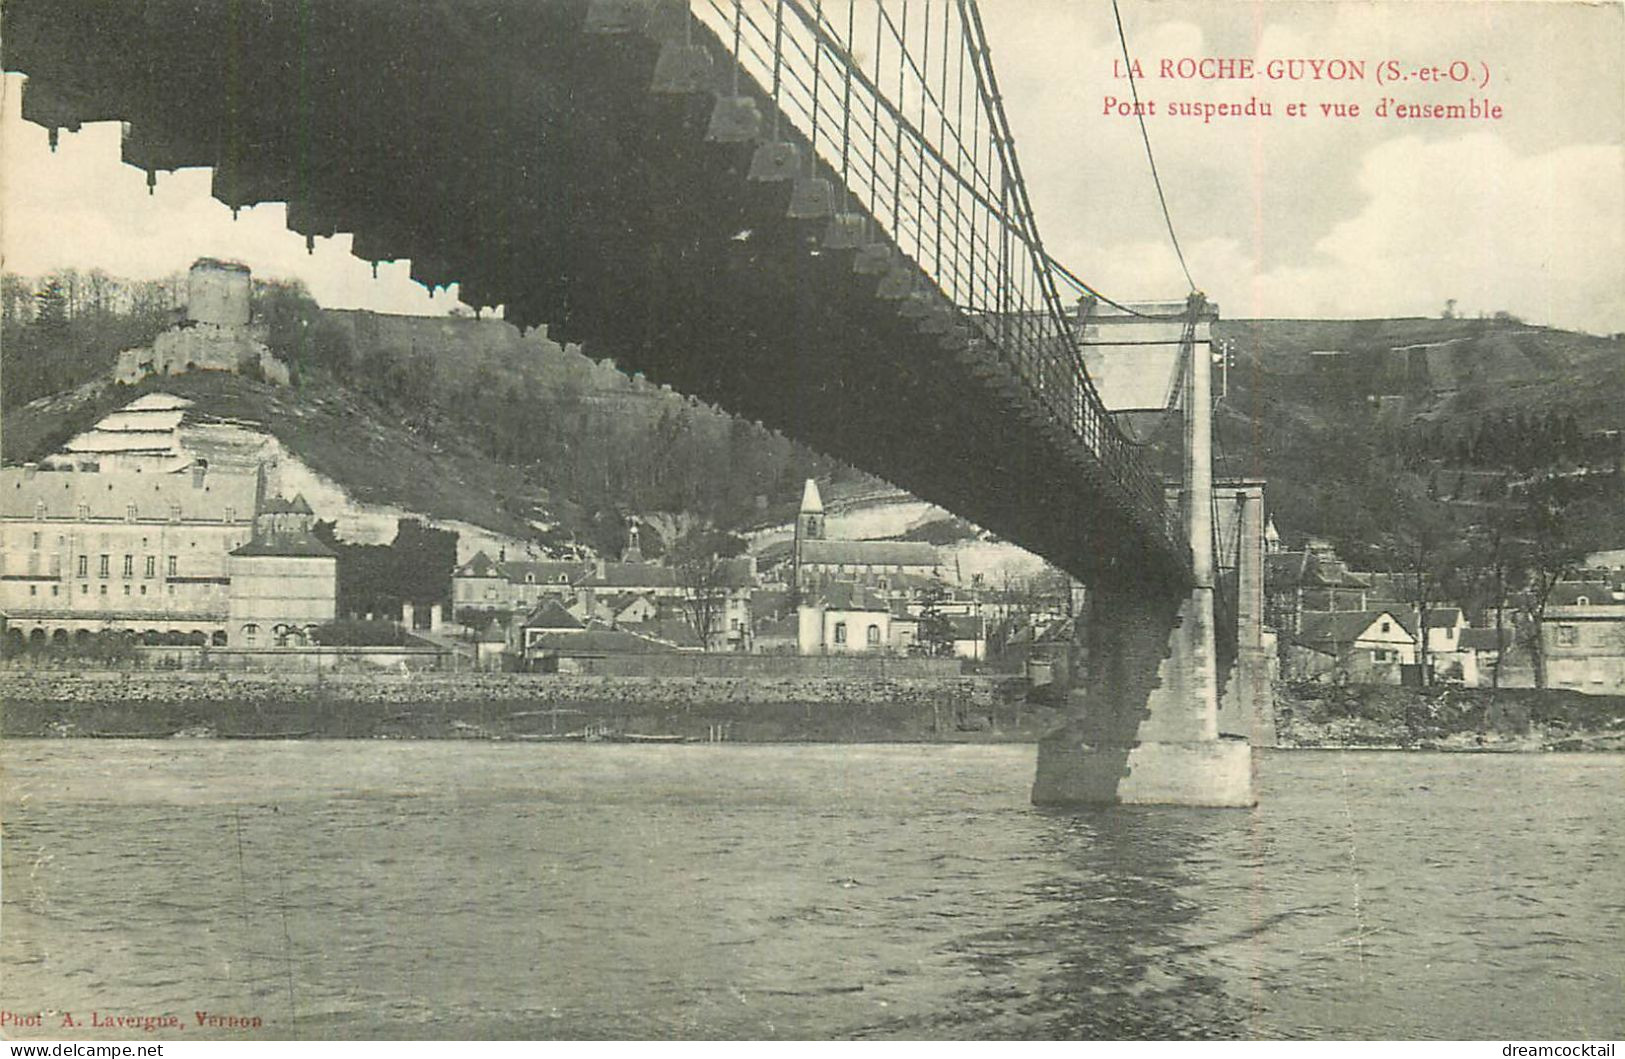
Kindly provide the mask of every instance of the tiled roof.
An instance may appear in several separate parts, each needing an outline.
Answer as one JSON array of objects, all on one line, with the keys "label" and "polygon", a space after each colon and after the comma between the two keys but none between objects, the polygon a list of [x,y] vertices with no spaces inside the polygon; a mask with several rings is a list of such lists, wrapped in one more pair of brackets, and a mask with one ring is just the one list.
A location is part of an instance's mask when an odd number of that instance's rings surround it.
[{"label": "tiled roof", "polygon": [[261,514],[297,514],[310,515],[315,514],[302,495],[298,494],[291,500],[286,499],[279,496],[266,499],[261,508]]},{"label": "tiled roof", "polygon": [[781,639],[796,640],[799,636],[799,619],[795,614],[768,619],[755,623],[754,634],[757,641],[768,639]]},{"label": "tiled roof", "polygon": [[947,620],[953,631],[953,639],[958,640],[981,640],[985,635],[984,626],[981,618],[976,615],[947,615]]},{"label": "tiled roof", "polygon": [[555,600],[550,600],[536,608],[524,621],[524,629],[536,628],[562,630],[582,630],[584,625]]},{"label": "tiled roof", "polygon": [[232,556],[251,557],[317,557],[334,558],[336,553],[325,543],[307,532],[289,532],[258,537],[230,552]]},{"label": "tiled roof", "polygon": [[1603,606],[1617,603],[1612,594],[1612,587],[1607,581],[1562,581],[1555,584],[1548,600],[1548,606],[1572,606],[1579,605],[1579,598],[1585,598],[1590,606]]},{"label": "tiled roof", "polygon": [[1406,635],[1414,637],[1408,626],[1397,616],[1388,611],[1364,611],[1358,612],[1307,613],[1302,616],[1299,639],[1310,644],[1349,644],[1357,640],[1374,624],[1386,616],[1395,622]]},{"label": "tiled roof", "polygon": [[625,631],[596,629],[574,633],[545,633],[531,641],[530,648],[556,652],[568,656],[589,656],[593,655],[675,653],[677,648],[637,634]]},{"label": "tiled roof", "polygon": [[889,604],[867,586],[851,582],[834,582],[823,587],[817,600],[830,610],[869,611],[879,611],[890,612]]},{"label": "tiled roof", "polygon": [[887,581],[887,590],[892,591],[906,591],[915,592],[934,587],[947,588],[941,578],[935,576],[902,571],[904,572],[889,572],[883,575]]},{"label": "tiled roof", "polygon": [[646,563],[624,563],[606,562],[601,573],[595,568],[589,568],[586,577],[577,583],[583,586],[593,588],[676,588],[679,584],[676,571],[668,567]]},{"label": "tiled roof", "polygon": [[511,583],[559,584],[576,582],[590,567],[587,563],[552,560],[499,560],[494,565]]},{"label": "tiled roof", "polygon": [[775,617],[787,611],[790,593],[784,589],[760,589],[752,593],[750,601],[750,609],[753,620]]},{"label": "tiled roof", "polygon": [[1492,651],[1510,646],[1514,638],[1514,631],[1510,628],[1504,628],[1500,630],[1499,644],[1497,638],[1497,630],[1493,628],[1468,628],[1461,632],[1459,644],[1464,649]]},{"label": "tiled roof", "polygon": [[544,560],[493,560],[482,549],[455,570],[454,576],[484,578],[501,577],[514,584],[534,583],[549,584],[572,583],[590,569],[590,565],[579,562]]},{"label": "tiled roof", "polygon": [[254,474],[206,474],[200,487],[194,485],[191,473],[51,471],[43,468],[31,474],[22,467],[0,467],[0,513],[13,517],[32,517],[41,504],[47,519],[76,519],[80,505],[86,506],[88,519],[125,519],[130,505],[135,505],[137,519],[169,519],[171,507],[178,507],[181,520],[221,521],[229,507],[240,520],[253,515],[258,481]]},{"label": "tiled roof", "polygon": [[688,621],[680,617],[664,617],[641,623],[624,623],[619,627],[623,630],[631,632],[681,648],[700,648],[704,646],[704,642]]},{"label": "tiled roof", "polygon": [[1359,574],[1349,571],[1344,563],[1325,559],[1310,552],[1278,552],[1267,555],[1265,559],[1266,583],[1272,590],[1300,586],[1348,588],[1357,589],[1370,587],[1369,575]]},{"label": "tiled roof", "polygon": [[1049,623],[1037,632],[1033,639],[1035,643],[1064,643],[1069,642],[1075,637],[1075,623],[1073,619],[1063,619]]},{"label": "tiled roof", "polygon": [[940,561],[936,550],[932,545],[921,542],[887,541],[849,541],[812,540],[802,542],[801,560],[805,564],[852,566],[906,566],[937,567]]},{"label": "tiled roof", "polygon": [[478,552],[454,571],[453,577],[489,577],[500,576],[500,572],[493,561],[482,550]]}]

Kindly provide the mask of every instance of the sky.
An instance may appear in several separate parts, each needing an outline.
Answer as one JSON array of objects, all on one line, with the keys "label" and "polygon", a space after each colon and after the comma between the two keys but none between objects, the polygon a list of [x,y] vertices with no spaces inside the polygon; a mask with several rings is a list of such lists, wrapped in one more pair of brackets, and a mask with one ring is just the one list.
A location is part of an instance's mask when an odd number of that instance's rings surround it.
[{"label": "sky", "polygon": [[[1121,0],[1125,35],[1142,71],[1140,97],[1158,106],[1145,120],[1173,222],[1194,280],[1228,318],[1438,315],[1449,298],[1465,316],[1505,310],[1533,322],[1606,334],[1625,325],[1625,5],[1503,0],[1330,0]],[[33,276],[59,267],[100,268],[131,279],[167,275],[203,254],[242,260],[263,275],[303,278],[323,305],[440,314],[456,303],[445,291],[434,297],[410,280],[405,262],[371,267],[348,254],[348,236],[317,240],[313,255],[285,226],[280,204],[232,213],[209,196],[209,173],[200,170],[161,175],[151,196],[143,173],[120,163],[117,124],[87,125],[50,152],[45,131],[19,119],[20,76],[5,75],[0,110],[0,251],[6,270]],[[1135,118],[1105,113],[1105,99],[1129,97],[1112,9],[1096,0],[982,0],[981,8],[1030,195],[1048,251],[1111,298],[1180,299],[1187,288],[1169,241]],[[1499,120],[1403,120],[1371,113],[1383,98],[1406,104],[1488,101],[1503,111]],[[1253,59],[1252,79],[1163,78],[1162,62],[1183,59]],[[1301,80],[1268,77],[1272,59],[1364,63],[1361,80]],[[1169,114],[1171,103],[1246,103],[1253,98],[1274,108],[1271,118],[1191,118]],[[1322,103],[1358,103],[1359,117],[1322,117]],[[1391,59],[1409,80],[1378,85],[1376,74]],[[1471,74],[1468,82],[1450,83],[1451,63]],[[1442,84],[1417,79],[1433,67],[1445,72]],[[1306,116],[1286,116],[1291,103],[1305,103]]]}]

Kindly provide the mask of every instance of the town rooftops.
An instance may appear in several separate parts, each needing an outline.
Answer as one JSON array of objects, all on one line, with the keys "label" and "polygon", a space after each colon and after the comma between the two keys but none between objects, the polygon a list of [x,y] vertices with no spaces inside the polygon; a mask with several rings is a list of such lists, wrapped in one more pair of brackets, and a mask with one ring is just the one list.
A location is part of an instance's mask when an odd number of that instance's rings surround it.
[{"label": "town rooftops", "polygon": [[766,618],[754,624],[754,638],[759,643],[769,640],[783,640],[796,641],[799,636],[799,619],[795,614]]},{"label": "town rooftops", "polygon": [[782,615],[790,610],[789,605],[790,593],[784,589],[760,589],[752,593],[750,601],[750,610],[753,622]]},{"label": "town rooftops", "polygon": [[1457,627],[1463,624],[1462,613],[1459,608],[1451,607],[1436,607],[1427,610],[1425,616],[1426,623],[1428,628],[1450,628]]},{"label": "town rooftops", "polygon": [[642,654],[675,653],[678,648],[632,632],[596,628],[573,633],[549,632],[535,637],[528,645],[529,650],[552,651],[562,655],[575,657],[620,654]]},{"label": "town rooftops", "polygon": [[491,577],[502,576],[494,561],[482,551],[477,552],[466,562],[456,568],[453,576],[464,577]]},{"label": "town rooftops", "polygon": [[676,572],[671,568],[649,563],[625,563],[602,561],[578,582],[579,586],[598,589],[605,588],[678,588]]},{"label": "town rooftops", "polygon": [[503,578],[513,584],[571,584],[584,575],[589,569],[588,563],[548,560],[493,560],[482,549],[455,570],[454,577]]},{"label": "town rooftops", "polygon": [[197,485],[191,473],[66,471],[24,466],[0,468],[0,514],[11,517],[37,517],[68,520],[79,518],[83,506],[85,519],[128,519],[132,509],[137,520],[167,520],[174,516],[187,521],[222,521],[227,509],[232,509],[236,518],[247,520],[254,513],[257,490],[257,477],[250,474],[209,474]]},{"label": "town rooftops", "polygon": [[1508,626],[1499,630],[1499,638],[1495,628],[1467,628],[1462,631],[1459,642],[1460,647],[1464,650],[1497,651],[1508,647],[1514,642],[1514,630]]},{"label": "town rooftops", "polygon": [[298,531],[269,534],[252,540],[231,552],[231,556],[244,557],[323,558],[336,558],[334,550],[321,540],[306,532]]},{"label": "town rooftops", "polygon": [[557,600],[550,600],[538,607],[525,619],[523,627],[527,629],[538,629],[579,631],[585,628],[582,622],[572,615]]},{"label": "town rooftops", "polygon": [[549,560],[497,560],[494,565],[499,574],[512,583],[559,584],[569,584],[580,578],[588,568],[587,564],[580,562]]},{"label": "town rooftops", "polygon": [[845,581],[828,584],[822,588],[817,601],[828,609],[850,611],[875,611],[890,612],[889,603],[865,585]]},{"label": "town rooftops", "polygon": [[279,496],[266,499],[260,509],[260,514],[288,514],[311,515],[315,514],[302,494],[298,494],[290,501]]},{"label": "town rooftops", "polygon": [[934,546],[922,542],[809,540],[801,542],[801,563],[853,567],[878,566],[910,566],[934,568],[939,565],[939,557]]},{"label": "town rooftops", "polygon": [[1350,572],[1344,562],[1328,559],[1309,551],[1268,553],[1265,558],[1265,581],[1272,590],[1293,587],[1326,587],[1356,589],[1368,589],[1372,583],[1364,576]]},{"label": "town rooftops", "polygon": [[1554,585],[1548,600],[1548,606],[1604,606],[1618,603],[1613,594],[1613,586],[1607,581],[1589,581],[1561,581]]},{"label": "town rooftops", "polygon": [[1414,639],[1412,631],[1392,612],[1384,610],[1322,613],[1307,613],[1303,615],[1298,639],[1310,645],[1339,644],[1350,644],[1361,638],[1372,626],[1385,619],[1392,621],[1407,638]]},{"label": "town rooftops", "polygon": [[632,632],[645,637],[683,649],[702,649],[706,644],[686,619],[676,616],[667,616],[640,623],[623,623],[618,627],[623,631]]}]

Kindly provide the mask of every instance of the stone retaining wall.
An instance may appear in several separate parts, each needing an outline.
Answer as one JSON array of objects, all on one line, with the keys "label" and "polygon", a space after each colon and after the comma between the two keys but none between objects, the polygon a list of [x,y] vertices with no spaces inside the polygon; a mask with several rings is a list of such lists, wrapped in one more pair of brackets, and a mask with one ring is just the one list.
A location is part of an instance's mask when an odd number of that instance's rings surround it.
[{"label": "stone retaining wall", "polygon": [[151,673],[63,673],[14,671],[0,675],[0,702],[84,703],[97,702],[229,702],[314,701],[397,704],[417,704],[482,701],[546,705],[592,703],[684,706],[732,703],[795,704],[837,703],[882,705],[956,702],[983,706],[1009,696],[1020,679],[1002,676],[865,680],[813,677],[642,677],[545,675],[494,673],[390,675],[289,673],[285,674],[193,672]]}]

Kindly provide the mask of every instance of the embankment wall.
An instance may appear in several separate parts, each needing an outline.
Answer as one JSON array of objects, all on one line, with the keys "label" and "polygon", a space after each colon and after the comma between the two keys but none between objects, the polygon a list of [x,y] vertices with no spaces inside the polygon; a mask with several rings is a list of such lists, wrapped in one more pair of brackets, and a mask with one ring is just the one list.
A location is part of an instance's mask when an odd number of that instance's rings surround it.
[{"label": "embankment wall", "polygon": [[225,737],[444,738],[469,737],[506,738],[543,737],[598,728],[647,734],[757,741],[876,741],[990,737],[1035,738],[1049,721],[1049,712],[1026,705],[1024,681],[1007,677],[904,678],[890,680],[818,678],[611,677],[481,673],[385,675],[349,674],[137,673],[63,673],[17,671],[0,674],[0,731],[9,736],[166,736],[190,730]]}]

